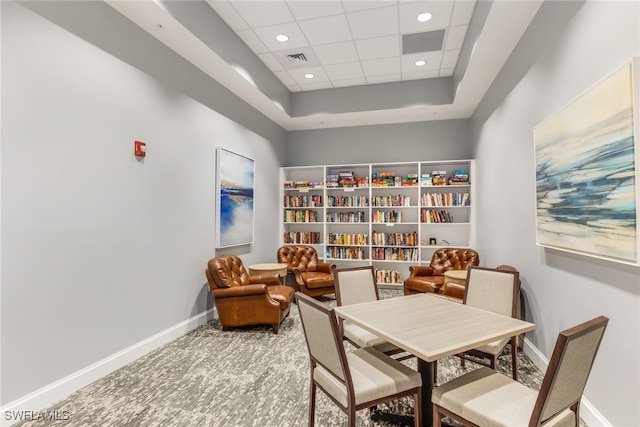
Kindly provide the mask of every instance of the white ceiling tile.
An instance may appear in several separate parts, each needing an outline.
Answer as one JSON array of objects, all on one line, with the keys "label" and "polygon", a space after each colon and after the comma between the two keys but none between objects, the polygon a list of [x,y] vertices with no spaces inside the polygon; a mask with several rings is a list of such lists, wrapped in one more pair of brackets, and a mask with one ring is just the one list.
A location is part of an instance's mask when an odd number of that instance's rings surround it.
[{"label": "white ceiling tile", "polygon": [[300,86],[303,90],[307,91],[308,90],[315,90],[332,88],[334,86],[328,81],[324,82],[323,82],[304,84],[300,84]]},{"label": "white ceiling tile", "polygon": [[[322,67],[310,67],[302,69],[294,70],[290,70],[289,73],[296,83],[302,86],[312,84],[319,83],[328,82],[329,80],[327,76]],[[312,73],[315,77],[312,79],[308,79],[303,76],[308,73]]]},{"label": "white ceiling tile", "polygon": [[351,40],[351,35],[347,21],[343,15],[334,16],[314,19],[311,20],[299,21],[299,24],[308,40],[311,45],[318,45],[347,41]]},{"label": "white ceiling tile", "polygon": [[284,71],[275,71],[274,74],[285,86],[290,86],[297,85],[295,81],[288,72]]},{"label": "white ceiling tile", "polygon": [[289,91],[292,92],[301,92],[302,90],[299,85],[294,85],[292,86],[286,86]]},{"label": "white ceiling tile", "polygon": [[313,48],[320,62],[327,65],[339,63],[350,62],[358,60],[358,55],[353,42],[345,42],[339,43],[325,45],[315,46]]},{"label": "white ceiling tile", "polygon": [[454,72],[454,68],[442,68],[439,73],[440,78],[441,77],[452,76]]},{"label": "white ceiling tile", "polygon": [[[422,32],[445,28],[449,25],[450,18],[452,13],[453,6],[451,1],[418,1],[399,5],[400,23],[400,29],[401,33],[406,34]],[[416,17],[422,12],[429,12],[433,15],[432,19],[426,22],[419,22]]]},{"label": "white ceiling tile", "polygon": [[324,68],[328,76],[331,80],[342,80],[358,78],[364,78],[362,68],[359,62],[353,62],[349,63],[338,64],[328,65],[324,67]]},{"label": "white ceiling tile", "polygon": [[249,48],[255,53],[260,53],[267,52],[269,49],[265,46],[257,35],[251,30],[242,30],[235,32]]},{"label": "white ceiling tile", "polygon": [[376,59],[396,56],[400,55],[400,38],[397,34],[396,35],[388,36],[362,40],[356,40],[356,45],[360,59],[365,60]]},{"label": "white ceiling tile", "polygon": [[388,35],[397,34],[399,29],[398,18],[398,8],[394,6],[351,13],[347,14],[352,33],[355,39],[360,39],[384,36]]},{"label": "white ceiling tile", "polygon": [[212,9],[226,22],[229,27],[235,31],[246,29],[250,28],[245,21],[241,17],[231,5],[228,1],[214,0],[207,0],[207,2]]},{"label": "white ceiling tile", "polygon": [[397,58],[384,58],[386,59],[381,59],[365,61],[362,62],[362,66],[364,71],[367,78],[375,76],[379,76],[395,74],[399,74],[401,71],[400,60]]},{"label": "white ceiling tile", "polygon": [[368,82],[363,78],[358,79],[336,80],[332,80],[334,87],[342,87],[353,86],[364,85]]},{"label": "white ceiling tile", "polygon": [[441,68],[454,68],[456,64],[459,57],[460,50],[449,50],[443,52],[443,55],[441,64]]},{"label": "white ceiling tile", "polygon": [[262,53],[257,55],[268,68],[273,71],[277,71],[284,70],[284,68],[273,54],[269,52],[265,53]]},{"label": "white ceiling tile", "polygon": [[367,79],[366,77],[367,83],[372,84],[385,83],[399,81],[401,80],[401,76],[398,72],[398,74],[393,74],[381,76],[375,76],[367,77]]},{"label": "white ceiling tile", "polygon": [[[412,72],[423,72],[427,70],[439,69],[442,58],[442,51],[435,51],[433,52],[426,52],[407,55],[403,55],[401,58],[402,70],[403,73]],[[424,66],[418,67],[413,64],[418,60],[424,60],[427,62]]]},{"label": "white ceiling tile", "polygon": [[344,0],[343,2],[344,8],[346,12],[351,12],[384,7],[393,6],[397,5],[398,1],[396,0],[381,0],[377,1],[357,0]]},{"label": "white ceiling tile", "polygon": [[454,4],[453,9],[451,20],[449,25],[453,26],[462,25],[468,25],[470,22],[474,12],[476,4],[476,0],[456,0]]},{"label": "white ceiling tile", "polygon": [[269,1],[236,1],[232,3],[234,8],[251,27],[255,28],[285,23],[294,21],[294,18],[284,1],[280,0],[271,0]]},{"label": "white ceiling tile", "polygon": [[[257,28],[254,30],[257,35],[265,46],[272,51],[277,51],[308,46],[309,45],[306,38],[301,30],[296,23],[290,23],[286,24]],[[285,34],[290,37],[286,43],[278,42],[274,37],[279,34]]]},{"label": "white ceiling tile", "polygon": [[439,69],[435,69],[431,70],[426,70],[418,72],[409,72],[405,73],[403,72],[402,76],[402,80],[413,80],[438,77],[439,73]]},{"label": "white ceiling tile", "polygon": [[468,26],[457,26],[455,27],[451,27],[447,29],[443,49],[446,50],[459,49],[462,47],[466,34]]},{"label": "white ceiling tile", "polygon": [[297,20],[302,20],[323,17],[334,15],[343,14],[344,12],[341,1],[337,0],[304,1],[297,0],[287,0],[287,3],[292,13]]}]

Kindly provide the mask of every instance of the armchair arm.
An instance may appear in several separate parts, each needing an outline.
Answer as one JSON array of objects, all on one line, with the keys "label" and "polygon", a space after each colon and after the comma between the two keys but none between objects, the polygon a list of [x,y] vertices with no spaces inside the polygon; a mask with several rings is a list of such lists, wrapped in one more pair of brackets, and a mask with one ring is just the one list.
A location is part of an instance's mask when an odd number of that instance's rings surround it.
[{"label": "armchair arm", "polygon": [[268,273],[270,274],[250,275],[249,278],[251,284],[265,284],[269,286],[276,285],[281,285],[282,283],[278,273]]},{"label": "armchair arm", "polygon": [[408,277],[423,276],[432,276],[434,275],[434,271],[432,267],[430,266],[410,266],[410,276]]},{"label": "armchair arm", "polygon": [[214,298],[224,298],[239,297],[255,295],[268,295],[267,290],[267,284],[250,284],[252,285],[239,286],[235,286],[227,288],[217,288],[212,291]]},{"label": "armchair arm", "polygon": [[336,268],[336,264],[330,263],[324,263],[318,262],[316,265],[316,271],[334,275],[333,274],[333,273]]}]

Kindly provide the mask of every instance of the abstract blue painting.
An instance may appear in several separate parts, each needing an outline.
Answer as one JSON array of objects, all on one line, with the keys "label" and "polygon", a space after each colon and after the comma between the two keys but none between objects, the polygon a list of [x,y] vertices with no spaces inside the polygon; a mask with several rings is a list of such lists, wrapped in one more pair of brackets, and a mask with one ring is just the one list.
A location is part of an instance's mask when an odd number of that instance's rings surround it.
[{"label": "abstract blue painting", "polygon": [[254,160],[219,147],[217,151],[217,226],[217,248],[248,244],[253,243],[254,217],[254,179],[255,167]]},{"label": "abstract blue painting", "polygon": [[634,139],[633,68],[630,62],[611,74],[567,106],[538,125],[534,130],[536,166],[537,244],[543,246],[631,264],[638,264],[637,216],[638,204],[635,160],[637,156]]}]

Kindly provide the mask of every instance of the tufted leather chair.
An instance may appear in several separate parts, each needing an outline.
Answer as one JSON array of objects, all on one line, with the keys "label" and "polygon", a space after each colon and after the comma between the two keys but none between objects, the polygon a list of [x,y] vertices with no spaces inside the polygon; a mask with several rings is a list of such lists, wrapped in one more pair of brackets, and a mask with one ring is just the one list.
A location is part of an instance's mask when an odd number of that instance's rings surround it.
[{"label": "tufted leather chair", "polygon": [[231,327],[259,324],[265,324],[272,325],[274,334],[278,333],[280,323],[289,313],[291,302],[295,296],[292,288],[282,285],[278,274],[249,275],[246,270],[240,258],[234,255],[227,255],[210,259],[205,273],[212,293],[222,328],[226,330]]},{"label": "tufted leather chair", "polygon": [[288,245],[279,248],[277,254],[278,263],[282,263],[287,264],[288,272],[292,274],[295,280],[295,289],[305,294],[313,297],[322,295],[335,293],[334,276],[335,264],[319,262],[317,253],[314,248],[309,246]]},{"label": "tufted leather chair", "polygon": [[[479,266],[479,255],[474,249],[452,248],[441,248],[434,252],[431,262],[429,266],[410,266],[410,275],[404,282],[404,294],[409,295],[419,293],[432,293],[441,294],[444,283],[444,272],[449,270],[456,269],[464,270],[471,266]],[[459,293],[461,289],[452,289],[447,291]],[[463,288],[461,293],[464,294]]]}]

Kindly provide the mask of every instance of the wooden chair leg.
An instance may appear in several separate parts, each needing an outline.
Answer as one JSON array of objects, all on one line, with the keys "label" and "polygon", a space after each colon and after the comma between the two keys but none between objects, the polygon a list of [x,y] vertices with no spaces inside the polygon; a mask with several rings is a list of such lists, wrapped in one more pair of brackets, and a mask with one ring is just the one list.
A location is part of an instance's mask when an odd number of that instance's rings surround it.
[{"label": "wooden chair leg", "polygon": [[518,337],[512,337],[511,340],[511,345],[512,367],[512,376],[515,381],[517,381],[518,374],[518,370],[517,359],[518,359],[517,352],[517,343]]},{"label": "wooden chair leg", "polygon": [[418,390],[416,394],[414,394],[414,427],[421,427],[422,413],[421,403],[422,399],[421,390],[419,387]]},{"label": "wooden chair leg", "polygon": [[308,426],[310,427],[314,427],[315,423],[315,408],[316,392],[316,388],[315,381],[314,383],[312,376],[311,379],[309,399],[309,413]]},{"label": "wooden chair leg", "polygon": [[273,331],[274,334],[278,334],[279,330],[279,323],[277,323],[272,325]]}]

